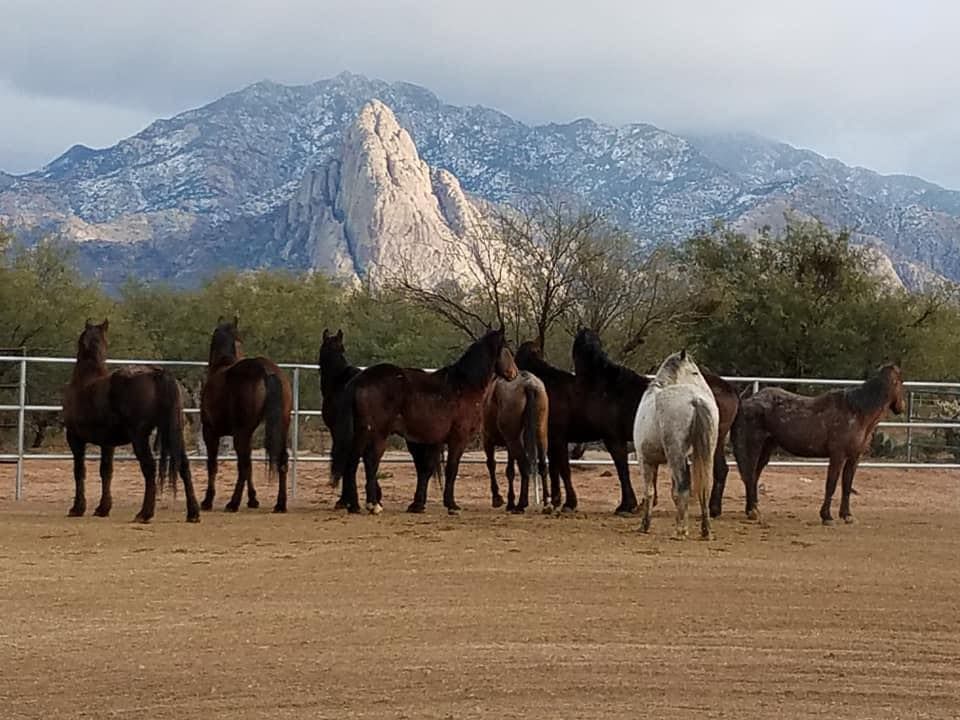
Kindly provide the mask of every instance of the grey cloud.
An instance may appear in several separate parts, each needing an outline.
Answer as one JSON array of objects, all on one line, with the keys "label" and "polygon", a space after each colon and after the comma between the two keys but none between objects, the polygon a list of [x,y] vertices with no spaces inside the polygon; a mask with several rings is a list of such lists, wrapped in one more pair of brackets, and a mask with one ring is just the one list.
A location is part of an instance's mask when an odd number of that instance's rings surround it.
[{"label": "grey cloud", "polygon": [[[7,166],[28,138],[31,157],[52,157],[74,141],[108,144],[138,129],[130,124],[178,112],[265,77],[288,83],[312,82],[345,69],[390,80],[406,80],[426,85],[451,102],[491,105],[528,122],[565,121],[585,115],[611,123],[650,122],[675,131],[751,130],[886,172],[910,172],[960,188],[960,87],[955,72],[960,54],[952,35],[960,20],[960,6],[927,0],[912,3],[816,0],[804,3],[674,1],[657,5],[599,0],[587,3],[529,2],[356,1],[341,3],[277,0],[266,2],[88,0],[76,3],[6,0],[0,35],[0,89],[7,112],[0,114],[0,167]],[[50,102],[76,109],[50,118]]]}]

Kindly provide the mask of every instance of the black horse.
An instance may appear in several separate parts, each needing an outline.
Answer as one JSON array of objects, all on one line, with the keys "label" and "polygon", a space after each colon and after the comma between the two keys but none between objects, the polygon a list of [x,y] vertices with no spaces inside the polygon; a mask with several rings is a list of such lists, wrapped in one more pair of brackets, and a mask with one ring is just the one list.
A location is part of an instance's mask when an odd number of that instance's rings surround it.
[{"label": "black horse", "polygon": [[[638,502],[629,477],[628,446],[632,441],[634,420],[640,401],[650,382],[646,377],[612,361],[607,355],[597,334],[590,329],[581,329],[575,337],[572,352],[576,375],[545,363],[536,343],[528,342],[521,345],[516,355],[517,366],[538,376],[546,384],[549,400],[548,452],[553,507],[560,505],[559,484],[563,479],[565,493],[563,509],[570,512],[576,509],[577,499],[571,480],[568,443],[602,442],[614,461],[621,490],[621,500],[616,510],[617,514],[629,514],[638,510]],[[717,399],[723,440],[736,413],[737,397],[734,389],[719,377],[704,374]]]},{"label": "black horse", "polygon": [[[349,381],[361,373],[361,368],[349,365],[346,359],[342,328],[335,335],[324,329],[318,357],[322,400],[321,412],[324,423],[332,434],[336,425],[338,403]],[[435,474],[439,482],[442,478],[442,446],[424,445],[407,440],[407,446],[413,458],[419,479],[422,473],[427,479],[431,473]],[[348,483],[342,483],[340,495],[335,505],[335,509],[346,509],[350,512],[359,512],[359,503],[355,491],[351,496],[351,491],[356,489]],[[374,510],[382,504],[382,491],[376,478],[376,472],[364,458],[365,474],[367,478],[376,488],[376,493],[372,501]]]}]

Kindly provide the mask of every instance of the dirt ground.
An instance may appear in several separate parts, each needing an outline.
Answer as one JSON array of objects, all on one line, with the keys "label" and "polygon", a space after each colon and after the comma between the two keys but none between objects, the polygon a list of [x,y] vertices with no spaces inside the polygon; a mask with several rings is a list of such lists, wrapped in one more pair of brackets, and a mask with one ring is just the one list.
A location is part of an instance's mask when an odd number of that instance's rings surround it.
[{"label": "dirt ground", "polygon": [[[184,523],[182,500],[164,496],[153,525],[132,524],[142,486],[130,463],[119,466],[112,518],[67,519],[73,486],[69,463],[33,462],[27,465],[24,502],[12,501],[14,466],[0,464],[0,718],[551,718],[943,718],[960,716],[960,477],[949,472],[860,471],[853,507],[857,524],[824,528],[817,518],[823,470],[770,471],[764,475],[763,525],[743,520],[741,481],[731,472],[725,509],[712,542],[670,540],[672,502],[657,507],[652,535],[639,534],[636,520],[615,518],[616,482],[602,467],[576,470],[582,510],[574,516],[510,516],[490,508],[483,466],[464,466],[458,485],[463,514],[451,519],[441,509],[434,485],[427,515],[402,513],[413,492],[409,466],[391,465],[384,483],[386,512],[378,517],[335,514],[323,467],[301,468],[297,495],[287,516],[270,514],[275,492],[259,475],[262,510],[205,513],[199,526]],[[90,464],[89,509],[100,496],[95,466]],[[217,504],[221,508],[235,469],[225,466]]]}]

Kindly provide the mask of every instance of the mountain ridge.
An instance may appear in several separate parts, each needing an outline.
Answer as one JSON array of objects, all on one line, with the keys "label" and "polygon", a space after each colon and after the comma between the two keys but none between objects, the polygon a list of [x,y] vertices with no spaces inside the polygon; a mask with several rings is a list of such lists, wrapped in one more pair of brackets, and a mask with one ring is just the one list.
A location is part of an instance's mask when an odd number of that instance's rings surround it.
[{"label": "mountain ridge", "polygon": [[[747,227],[749,218],[767,217],[784,204],[802,214],[821,218],[832,227],[846,226],[881,245],[895,263],[914,263],[960,280],[960,193],[911,176],[886,176],[748,133],[686,137],[640,122],[614,128],[583,117],[569,123],[527,125],[487,107],[448,105],[428,89],[409,83],[391,83],[343,73],[308,85],[288,86],[264,80],[174,116],[154,121],[142,131],[108,148],[93,149],[77,144],[36,172],[0,178],[0,217],[28,233],[60,232],[77,242],[85,266],[93,271],[109,255],[113,261],[100,278],[115,283],[126,270],[146,279],[178,279],[192,282],[219,267],[309,267],[309,260],[298,255],[294,263],[279,252],[289,238],[276,237],[279,220],[308,174],[324,167],[341,152],[344,135],[366,102],[377,99],[391,109],[429,167],[449,172],[469,195],[498,204],[525,195],[562,191],[600,210],[635,234],[641,245],[676,241],[719,219]],[[173,254],[177,260],[168,267],[145,264],[141,256]]]}]

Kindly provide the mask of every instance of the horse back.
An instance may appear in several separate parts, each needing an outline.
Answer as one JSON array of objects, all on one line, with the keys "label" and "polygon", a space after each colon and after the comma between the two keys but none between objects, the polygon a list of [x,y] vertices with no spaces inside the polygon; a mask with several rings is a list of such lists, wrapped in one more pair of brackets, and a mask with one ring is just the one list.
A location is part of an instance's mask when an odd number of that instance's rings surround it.
[{"label": "horse back", "polygon": [[155,367],[131,366],[118,369],[112,373],[69,385],[64,397],[64,421],[66,428],[92,444],[115,446],[131,442],[131,431],[137,427],[148,427],[151,431],[158,421],[158,397],[157,376],[165,371]]},{"label": "horse back", "polygon": [[843,454],[856,451],[863,444],[864,430],[857,421],[856,414],[844,402],[842,391],[832,391],[815,396],[800,395],[780,388],[765,388],[754,395],[741,401],[739,414],[743,417],[743,429],[753,435],[764,435],[772,439],[787,452],[802,457],[827,457],[839,453]]}]

